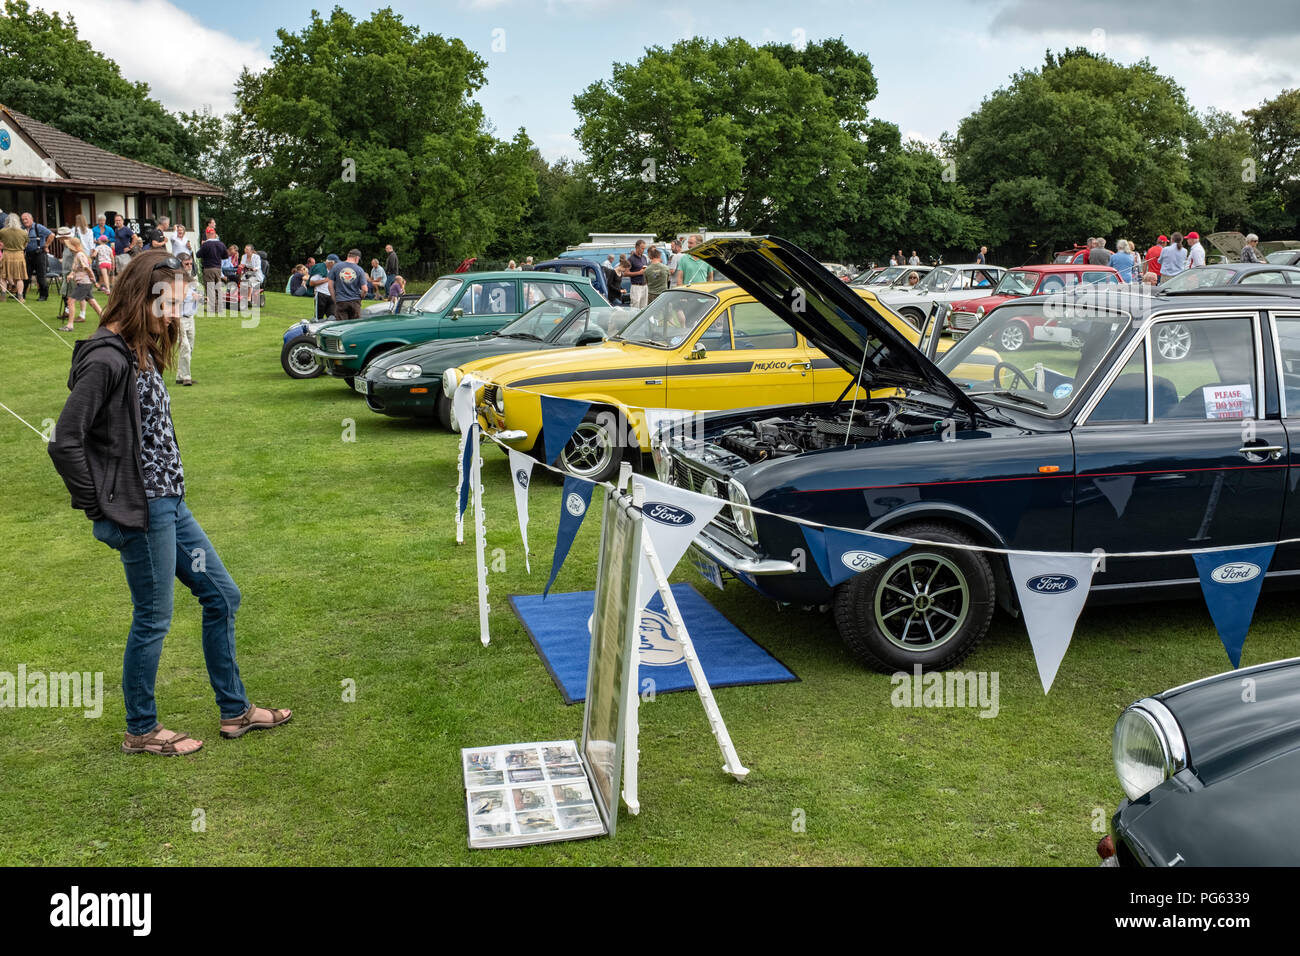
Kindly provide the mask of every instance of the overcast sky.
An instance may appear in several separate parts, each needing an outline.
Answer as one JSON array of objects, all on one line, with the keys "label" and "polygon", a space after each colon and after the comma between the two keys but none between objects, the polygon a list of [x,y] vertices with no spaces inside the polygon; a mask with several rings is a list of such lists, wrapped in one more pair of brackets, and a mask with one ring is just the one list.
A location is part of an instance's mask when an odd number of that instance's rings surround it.
[{"label": "overcast sky", "polygon": [[[572,96],[594,81],[609,78],[613,62],[634,62],[648,45],[668,45],[686,36],[741,36],[753,43],[841,38],[871,58],[880,90],[871,112],[898,125],[906,136],[932,141],[950,130],[1016,70],[1040,66],[1045,50],[1083,44],[1126,64],[1145,57],[1184,87],[1197,110],[1215,107],[1237,113],[1300,83],[1300,1],[1250,0],[1246,3],[1152,3],[1147,0],[932,0],[924,3],[835,0],[712,2],[596,0],[443,0],[439,2],[393,2],[392,7],[424,31],[458,37],[487,60],[487,86],[478,97],[499,134],[507,137],[522,126],[548,159],[578,155]],[[331,9],[323,2],[240,0],[178,6],[168,0],[32,0],[32,5],[75,15],[81,35],[118,62],[127,78],[148,83],[159,100],[174,110],[231,108],[233,82],[243,67],[266,68],[280,27],[296,33],[307,22],[312,8]],[[367,17],[375,3],[339,3],[359,18]]]}]

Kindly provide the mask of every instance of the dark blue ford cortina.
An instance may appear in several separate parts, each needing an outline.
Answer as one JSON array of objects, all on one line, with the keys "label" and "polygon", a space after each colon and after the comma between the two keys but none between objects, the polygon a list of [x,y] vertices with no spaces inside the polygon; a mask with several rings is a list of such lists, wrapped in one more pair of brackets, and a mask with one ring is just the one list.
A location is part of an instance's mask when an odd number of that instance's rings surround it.
[{"label": "dark blue ford cortina", "polygon": [[[842,638],[861,662],[884,671],[949,668],[967,656],[985,634],[996,605],[1017,614],[1017,599],[1004,555],[941,547],[946,543],[1053,552],[1130,552],[1223,547],[1300,536],[1300,298],[1294,293],[1236,288],[1163,296],[1108,288],[1014,300],[996,309],[939,359],[933,334],[916,349],[801,249],[776,238],[758,237],[707,242],[694,252],[773,310],[872,391],[873,399],[824,404],[707,414],[689,434],[665,436],[654,449],[660,479],[768,510],[828,524],[929,540],[887,560],[859,553],[853,576],[833,590],[803,553],[808,546],[797,524],[728,507],[699,536],[692,558],[716,584],[726,572],[780,603],[832,608]],[[1108,558],[1094,575],[1089,602],[1200,595],[1192,557]],[[1152,342],[1172,322],[1192,327],[1199,347],[1193,354],[1169,361]],[[1300,549],[1280,546],[1267,572],[1266,588],[1300,581]],[[1008,322],[1031,318],[1034,341],[1012,353],[1003,352],[998,335]]]}]

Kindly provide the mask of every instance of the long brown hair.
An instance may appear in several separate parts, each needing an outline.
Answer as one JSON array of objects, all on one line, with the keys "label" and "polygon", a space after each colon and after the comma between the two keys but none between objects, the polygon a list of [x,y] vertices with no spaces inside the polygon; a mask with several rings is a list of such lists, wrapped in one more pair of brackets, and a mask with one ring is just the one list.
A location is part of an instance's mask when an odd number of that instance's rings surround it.
[{"label": "long brown hair", "polygon": [[136,255],[113,283],[112,293],[100,319],[100,326],[114,324],[127,345],[135,354],[138,366],[142,370],[152,365],[161,373],[173,364],[178,337],[178,326],[173,322],[167,322],[161,335],[150,332],[150,320],[156,309],[162,285],[174,281],[184,281],[184,272],[173,265],[179,261],[166,250],[158,249]]}]

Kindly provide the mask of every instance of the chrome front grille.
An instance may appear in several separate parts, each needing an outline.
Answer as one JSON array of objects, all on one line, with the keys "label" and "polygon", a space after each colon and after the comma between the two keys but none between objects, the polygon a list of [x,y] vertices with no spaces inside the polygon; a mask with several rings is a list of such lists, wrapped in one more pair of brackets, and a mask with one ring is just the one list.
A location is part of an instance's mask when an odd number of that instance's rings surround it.
[{"label": "chrome front grille", "polygon": [[[693,465],[674,455],[672,459],[671,484],[698,493],[708,494],[727,500],[726,490],[727,484],[726,479],[709,473]],[[733,534],[739,535],[729,507],[724,507],[713,520]],[[705,481],[711,478],[716,486],[716,492],[702,491]]]},{"label": "chrome front grille", "polygon": [[949,313],[948,322],[951,328],[963,331],[969,331],[977,324],[978,320],[974,313],[965,311],[955,311]]}]

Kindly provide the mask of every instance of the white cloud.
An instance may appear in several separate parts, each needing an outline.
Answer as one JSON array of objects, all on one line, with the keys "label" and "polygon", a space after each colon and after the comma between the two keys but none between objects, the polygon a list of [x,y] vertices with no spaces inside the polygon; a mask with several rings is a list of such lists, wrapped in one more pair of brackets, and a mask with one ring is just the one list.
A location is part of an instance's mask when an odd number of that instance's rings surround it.
[{"label": "white cloud", "polygon": [[174,111],[200,110],[206,105],[219,114],[234,106],[234,83],[244,66],[256,72],[270,66],[270,60],[258,41],[242,41],[199,22],[193,15],[164,0],[113,0],[107,9],[96,0],[60,0],[52,12],[74,16],[80,36],[91,41],[97,50],[115,61],[128,81],[148,83],[152,96]]}]

